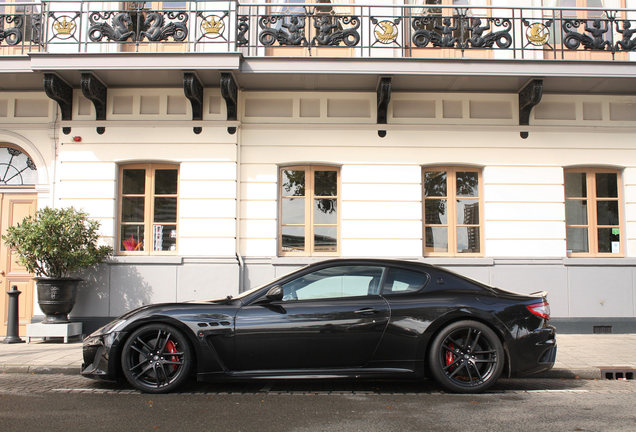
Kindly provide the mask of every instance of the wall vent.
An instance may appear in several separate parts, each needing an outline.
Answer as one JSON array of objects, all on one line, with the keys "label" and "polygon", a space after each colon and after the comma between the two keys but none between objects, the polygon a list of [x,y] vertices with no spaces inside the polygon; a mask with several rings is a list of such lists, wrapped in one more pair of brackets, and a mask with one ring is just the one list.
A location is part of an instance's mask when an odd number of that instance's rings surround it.
[{"label": "wall vent", "polygon": [[612,326],[593,326],[593,334],[611,334],[612,332]]}]

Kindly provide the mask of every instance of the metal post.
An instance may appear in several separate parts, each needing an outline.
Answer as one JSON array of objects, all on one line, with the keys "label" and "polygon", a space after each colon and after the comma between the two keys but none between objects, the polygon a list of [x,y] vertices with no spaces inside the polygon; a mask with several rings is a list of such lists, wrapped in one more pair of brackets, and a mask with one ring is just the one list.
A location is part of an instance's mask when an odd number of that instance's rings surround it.
[{"label": "metal post", "polygon": [[11,289],[6,293],[9,295],[8,312],[7,334],[2,343],[10,344],[15,343],[21,343],[26,342],[19,337],[18,303],[18,297],[22,292],[18,290],[16,285],[13,285]]}]

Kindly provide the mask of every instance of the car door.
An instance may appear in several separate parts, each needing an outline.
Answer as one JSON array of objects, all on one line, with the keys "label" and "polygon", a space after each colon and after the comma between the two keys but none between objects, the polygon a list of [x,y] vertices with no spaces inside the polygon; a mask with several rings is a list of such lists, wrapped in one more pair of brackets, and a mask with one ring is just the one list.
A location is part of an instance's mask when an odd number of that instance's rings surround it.
[{"label": "car door", "polygon": [[361,367],[369,362],[380,342],[390,316],[388,304],[379,294],[384,268],[380,266],[344,265],[324,268],[300,275],[282,285],[284,295],[281,301],[272,301],[262,298],[243,307],[237,313],[235,324],[235,370],[278,370]]}]

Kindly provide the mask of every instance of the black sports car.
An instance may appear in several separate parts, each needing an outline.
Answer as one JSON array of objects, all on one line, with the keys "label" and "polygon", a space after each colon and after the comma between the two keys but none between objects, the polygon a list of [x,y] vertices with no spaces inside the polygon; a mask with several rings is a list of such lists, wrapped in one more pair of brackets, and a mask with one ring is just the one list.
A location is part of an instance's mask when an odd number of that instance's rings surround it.
[{"label": "black sports car", "polygon": [[145,392],[160,393],[175,390],[194,373],[199,380],[270,378],[400,377],[409,378],[432,377],[446,390],[463,393],[484,391],[504,373],[508,376],[550,370],[556,358],[555,328],[549,325],[549,308],[545,292],[523,295],[491,287],[437,267],[416,262],[361,259],[338,259],[313,264],[238,296],[217,300],[144,306],[126,314],[96,331],[84,340],[82,374],[88,377],[114,380],[124,377],[133,386]]}]

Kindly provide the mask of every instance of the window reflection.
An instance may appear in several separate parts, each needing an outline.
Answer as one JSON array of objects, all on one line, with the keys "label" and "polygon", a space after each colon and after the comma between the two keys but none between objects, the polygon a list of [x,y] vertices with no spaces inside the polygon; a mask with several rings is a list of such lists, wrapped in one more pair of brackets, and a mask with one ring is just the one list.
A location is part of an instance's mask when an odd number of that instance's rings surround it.
[{"label": "window reflection", "polygon": [[284,301],[319,299],[351,297],[373,295],[377,293],[383,270],[383,267],[361,266],[340,266],[319,270],[300,277],[283,285]]}]

